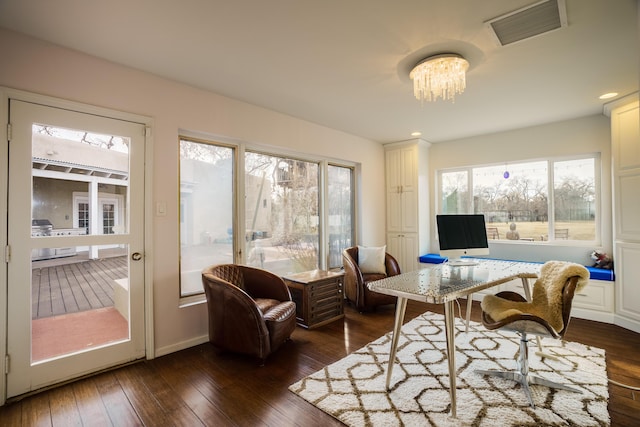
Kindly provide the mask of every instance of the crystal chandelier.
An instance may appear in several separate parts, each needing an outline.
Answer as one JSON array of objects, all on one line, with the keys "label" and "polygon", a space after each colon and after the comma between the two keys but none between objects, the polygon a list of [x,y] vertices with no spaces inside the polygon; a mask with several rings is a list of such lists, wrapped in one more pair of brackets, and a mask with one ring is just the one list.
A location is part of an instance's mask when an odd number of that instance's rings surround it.
[{"label": "crystal chandelier", "polygon": [[447,53],[428,57],[416,65],[410,73],[410,77],[414,83],[414,96],[421,101],[435,101],[440,97],[444,100],[455,100],[455,95],[463,92],[466,86],[465,74],[469,66],[468,62],[458,54]]}]

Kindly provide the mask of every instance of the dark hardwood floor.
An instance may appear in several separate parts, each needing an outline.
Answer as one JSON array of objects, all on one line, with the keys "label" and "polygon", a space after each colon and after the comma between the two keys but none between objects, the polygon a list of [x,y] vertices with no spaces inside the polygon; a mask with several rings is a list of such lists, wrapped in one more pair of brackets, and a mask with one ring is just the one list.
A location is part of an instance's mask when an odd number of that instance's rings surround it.
[{"label": "dark hardwood floor", "polygon": [[[135,426],[209,425],[215,426],[329,426],[342,424],[287,390],[289,385],[356,350],[392,329],[394,314],[392,305],[371,313],[361,314],[346,306],[346,318],[311,331],[297,328],[290,341],[268,359],[266,365],[261,367],[255,359],[229,354],[217,354],[208,343],[149,361],[140,362],[96,375],[26,397],[0,408],[0,426],[69,426],[76,425],[99,426]],[[640,335],[616,326],[573,318],[565,339],[604,348],[607,354],[607,368],[610,379],[640,387]],[[640,426],[640,393],[611,384],[609,409],[613,426]],[[428,310],[441,313],[441,306],[409,302],[405,321]],[[472,318],[479,322],[479,306],[475,302]]]}]

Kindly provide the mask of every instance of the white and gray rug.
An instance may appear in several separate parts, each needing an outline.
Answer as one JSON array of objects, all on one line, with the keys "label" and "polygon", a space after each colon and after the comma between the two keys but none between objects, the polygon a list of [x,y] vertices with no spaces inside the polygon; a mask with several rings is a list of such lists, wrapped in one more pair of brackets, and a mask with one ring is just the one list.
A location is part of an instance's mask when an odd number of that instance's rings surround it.
[{"label": "white and gray rug", "polygon": [[472,322],[468,333],[464,332],[463,321],[456,319],[457,419],[449,417],[450,404],[448,371],[443,315],[424,313],[403,326],[389,391],[385,391],[386,371],[390,347],[390,333],[315,373],[291,385],[288,389],[349,426],[509,426],[571,425],[582,426],[608,426],[610,422],[607,406],[608,392],[604,350],[576,343],[549,339],[543,339],[545,352],[559,356],[559,361],[538,358],[530,348],[530,370],[533,374],[572,386],[584,392],[580,394],[534,385],[530,386],[537,409],[532,409],[519,385],[504,379],[480,376],[473,371],[479,369],[513,370],[520,339],[515,333],[486,330],[481,324]]}]

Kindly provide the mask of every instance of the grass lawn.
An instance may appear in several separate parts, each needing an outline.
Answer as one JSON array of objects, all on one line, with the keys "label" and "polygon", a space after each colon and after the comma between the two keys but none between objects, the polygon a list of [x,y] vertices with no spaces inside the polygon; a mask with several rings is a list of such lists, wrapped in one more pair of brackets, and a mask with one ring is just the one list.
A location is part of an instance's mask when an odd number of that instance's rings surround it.
[{"label": "grass lawn", "polygon": [[[583,240],[590,241],[595,240],[595,221],[575,221],[573,222],[556,222],[555,229],[568,229],[568,240]],[[531,239],[538,241],[548,240],[549,228],[548,222],[516,222],[516,229],[519,233],[521,239]],[[499,239],[505,240],[509,228],[509,223],[500,222],[486,223],[486,228],[494,227],[498,229]]]}]

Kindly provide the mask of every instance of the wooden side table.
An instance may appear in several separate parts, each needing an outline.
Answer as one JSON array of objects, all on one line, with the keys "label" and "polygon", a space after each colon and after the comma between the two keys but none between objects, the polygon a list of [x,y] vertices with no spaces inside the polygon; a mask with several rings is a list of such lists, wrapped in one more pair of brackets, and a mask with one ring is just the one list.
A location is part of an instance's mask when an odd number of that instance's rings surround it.
[{"label": "wooden side table", "polygon": [[282,277],[289,288],[293,300],[296,304],[296,310],[297,324],[306,328],[315,328],[344,317],[343,277],[345,273],[320,270],[314,270],[290,275]]}]

